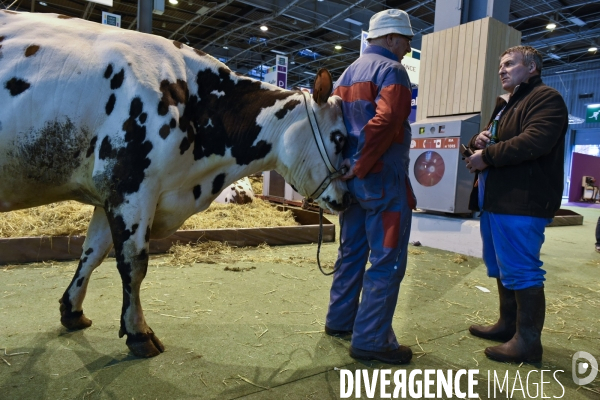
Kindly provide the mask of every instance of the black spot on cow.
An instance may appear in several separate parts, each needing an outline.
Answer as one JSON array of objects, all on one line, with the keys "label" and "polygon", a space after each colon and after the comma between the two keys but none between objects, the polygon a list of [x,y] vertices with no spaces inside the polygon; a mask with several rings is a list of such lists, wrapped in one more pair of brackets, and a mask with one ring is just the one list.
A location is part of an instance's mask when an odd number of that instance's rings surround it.
[{"label": "black spot on cow", "polygon": [[110,115],[112,112],[114,108],[116,101],[116,97],[114,93],[111,93],[107,102],[105,106],[105,111],[107,115]]},{"label": "black spot on cow", "polygon": [[184,46],[183,45],[181,42],[177,41],[173,41],[173,43],[175,46],[176,47],[179,49],[180,49]]},{"label": "black spot on cow", "polygon": [[92,254],[94,250],[93,248],[88,248],[90,249],[86,250],[84,254],[87,255],[88,255]]},{"label": "black spot on cow", "polygon": [[139,226],[139,224],[133,224],[132,226],[131,233],[132,235],[135,234],[135,233],[137,230]]},{"label": "black spot on cow", "polygon": [[297,94],[293,92],[281,90],[270,90],[262,88],[261,82],[241,77],[233,79],[233,75],[227,67],[220,67],[217,73],[210,69],[200,70],[197,75],[198,94],[190,96],[180,122],[180,129],[187,132],[187,127],[182,126],[186,119],[195,129],[193,148],[194,159],[198,160],[213,154],[224,156],[227,148],[231,148],[231,153],[238,165],[246,165],[255,160],[264,158],[272,149],[272,145],[264,141],[255,142],[262,129],[256,122],[257,117],[263,109],[274,106],[276,102]]},{"label": "black spot on cow", "polygon": [[2,42],[3,41],[5,37],[4,36],[0,36],[0,42]]},{"label": "black spot on cow", "polygon": [[104,74],[104,78],[107,79],[109,79],[111,76],[113,72],[113,68],[112,64],[109,64],[106,69]]},{"label": "black spot on cow", "polygon": [[195,187],[194,185],[193,191],[194,199],[197,200],[201,195],[201,187],[200,185],[196,185]]},{"label": "black spot on cow", "polygon": [[205,56],[208,55],[204,52],[198,49],[194,49],[194,51],[197,55],[201,56]]},{"label": "black spot on cow", "polygon": [[114,150],[111,144],[110,139],[107,135],[103,140],[100,147],[99,154],[99,158],[103,160],[107,159],[116,158],[117,153],[115,149]]},{"label": "black spot on cow", "polygon": [[110,84],[111,89],[114,90],[120,88],[123,82],[124,78],[124,69],[122,69],[119,73],[115,74],[112,78]]},{"label": "black spot on cow", "polygon": [[224,173],[220,173],[222,174],[217,175],[213,181],[212,186],[212,194],[216,194],[220,193],[223,187],[226,174]]},{"label": "black spot on cow", "polygon": [[73,18],[73,17],[65,15],[59,14],[57,17],[60,19],[69,19]]},{"label": "black spot on cow", "polygon": [[171,118],[170,123],[170,128],[175,129],[177,125],[177,120],[176,122],[175,118]]},{"label": "black spot on cow", "polygon": [[[112,170],[112,175],[109,179],[112,185],[109,200],[110,205],[114,207],[124,202],[127,194],[136,193],[145,177],[145,171],[151,163],[151,160],[147,157],[153,147],[152,143],[146,140],[146,127],[142,125],[138,124],[137,120],[143,112],[144,104],[138,96],[131,101],[128,119],[124,121],[122,128],[125,133],[124,137],[125,145],[114,150],[106,137],[101,146],[101,151],[102,155],[109,154],[115,159]],[[102,152],[105,143],[107,152]]]},{"label": "black spot on cow", "polygon": [[302,102],[297,100],[293,100],[286,103],[283,108],[276,112],[275,115],[278,119],[283,119],[288,112],[292,110],[298,105]]},{"label": "black spot on cow", "polygon": [[[47,122],[42,128],[26,132],[15,150],[7,153],[7,158],[11,160],[6,168],[9,175],[13,168],[19,175],[40,184],[59,186],[67,182],[73,173],[81,164],[83,158],[78,155],[84,154],[88,146],[88,139],[90,135],[86,131],[77,129],[70,119],[66,118],[65,120],[56,120]],[[76,159],[72,155],[77,155]]]},{"label": "black spot on cow", "polygon": [[86,257],[84,257],[81,261],[82,263],[86,263],[88,259],[87,255]]},{"label": "black spot on cow", "polygon": [[145,113],[142,113],[139,117],[139,121],[142,125],[143,124],[146,122],[147,118],[147,113],[143,112]]},{"label": "black spot on cow", "polygon": [[41,46],[35,45],[31,45],[27,47],[25,51],[25,57],[29,57],[34,55],[35,54],[36,54],[40,47]]},{"label": "black spot on cow", "polygon": [[24,80],[19,78],[13,77],[5,83],[5,88],[9,91],[12,96],[16,96],[22,93],[26,90],[31,86],[30,83]]},{"label": "black spot on cow", "polygon": [[179,104],[185,104],[189,96],[189,90],[186,82],[178,79],[176,83],[172,83],[167,80],[163,80],[160,84],[160,89],[162,96],[158,105],[158,115],[166,115],[168,112],[168,107],[172,105],[176,106]]},{"label": "black spot on cow", "polygon": [[190,143],[187,137],[181,140],[183,141],[181,142],[179,147],[180,151],[180,154],[183,155],[190,147]]},{"label": "black spot on cow", "polygon": [[160,136],[164,139],[166,139],[170,133],[171,129],[169,126],[170,125],[163,124],[159,131]]},{"label": "black spot on cow", "polygon": [[76,285],[79,287],[81,287],[85,279],[85,277],[80,277],[82,278],[78,279]]},{"label": "black spot on cow", "polygon": [[150,239],[151,230],[149,226],[148,225],[146,230],[145,237],[145,242],[148,243]]}]

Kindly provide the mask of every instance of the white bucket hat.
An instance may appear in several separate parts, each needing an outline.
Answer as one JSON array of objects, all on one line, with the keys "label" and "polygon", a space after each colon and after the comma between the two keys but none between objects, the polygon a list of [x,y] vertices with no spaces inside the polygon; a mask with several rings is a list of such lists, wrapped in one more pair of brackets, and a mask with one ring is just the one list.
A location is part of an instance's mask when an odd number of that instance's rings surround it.
[{"label": "white bucket hat", "polygon": [[388,34],[394,33],[410,37],[414,36],[410,22],[409,16],[405,11],[397,9],[388,9],[375,14],[370,18],[369,29],[367,39],[372,39],[387,35]]}]

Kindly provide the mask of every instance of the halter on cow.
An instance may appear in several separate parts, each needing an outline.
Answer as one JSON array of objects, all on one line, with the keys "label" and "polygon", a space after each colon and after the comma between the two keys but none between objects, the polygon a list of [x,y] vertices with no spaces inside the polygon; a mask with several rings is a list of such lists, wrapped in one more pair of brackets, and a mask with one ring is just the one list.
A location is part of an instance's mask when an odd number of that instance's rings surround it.
[{"label": "halter on cow", "polygon": [[348,205],[349,195],[334,166],[341,166],[341,152],[346,136],[339,97],[330,97],[332,86],[329,74],[319,73],[312,98],[235,74],[219,61],[193,48],[163,38],[53,14],[31,14],[0,10],[0,198],[0,213],[65,200],[75,200],[96,206],[90,224],[77,270],[60,301],[61,323],[69,329],[82,329],[91,325],[82,308],[91,273],[104,259],[114,244],[117,266],[123,284],[123,304],[119,335],[127,337],[127,345],[136,356],[147,357],[158,355],[165,348],[145,321],[140,298],[140,286],[147,272],[149,239],[169,236],[190,216],[207,208],[225,186],[252,173],[275,169],[306,198],[313,194],[322,207],[341,210]]}]

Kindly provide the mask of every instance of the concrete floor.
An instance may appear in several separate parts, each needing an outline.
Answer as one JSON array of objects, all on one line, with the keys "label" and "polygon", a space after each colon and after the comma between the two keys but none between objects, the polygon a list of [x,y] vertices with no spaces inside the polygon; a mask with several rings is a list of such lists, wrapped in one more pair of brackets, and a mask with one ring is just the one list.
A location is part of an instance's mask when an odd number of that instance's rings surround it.
[{"label": "concrete floor", "polygon": [[[508,378],[504,393],[496,392],[497,398],[505,398],[509,387],[513,398],[542,398],[539,388],[542,379],[545,397],[571,399],[600,399],[600,376],[582,388],[572,380],[572,355],[581,350],[600,358],[600,255],[594,251],[594,232],[600,209],[570,208],[584,215],[583,226],[547,228],[542,257],[547,273],[547,316],[543,335],[544,359],[541,365],[512,365],[489,361],[481,351],[493,343],[468,335],[469,324],[496,320],[497,298],[494,281],[487,277],[481,259],[427,247],[410,247],[408,272],[402,286],[393,326],[400,341],[412,348],[416,356],[404,369],[374,362],[359,363],[348,356],[349,342],[327,336],[322,332],[331,278],[323,276],[315,266],[316,245],[286,246],[268,249],[243,249],[214,258],[217,263],[175,267],[168,256],[153,257],[142,291],[146,319],[166,346],[166,352],[152,359],[136,359],[130,355],[124,341],[117,336],[121,304],[121,289],[114,259],[107,259],[94,274],[83,310],[95,323],[85,331],[67,332],[59,323],[58,300],[76,268],[75,262],[0,266],[0,399],[340,399],[340,370],[392,370],[441,369],[445,370],[478,369],[476,398],[493,398],[493,377]],[[320,259],[330,265],[335,257],[337,244],[325,244]],[[249,269],[243,272],[224,271],[233,266]],[[466,390],[466,379],[461,379],[461,390]],[[361,398],[368,398],[363,384]],[[490,293],[482,292],[477,286],[488,288]],[[373,398],[380,398],[379,385]]]}]

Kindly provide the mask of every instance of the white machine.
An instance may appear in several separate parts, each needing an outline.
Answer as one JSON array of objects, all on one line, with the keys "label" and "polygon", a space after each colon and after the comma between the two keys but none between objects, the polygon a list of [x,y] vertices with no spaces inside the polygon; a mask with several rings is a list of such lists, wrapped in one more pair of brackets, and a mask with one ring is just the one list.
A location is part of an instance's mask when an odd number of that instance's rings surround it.
[{"label": "white machine", "polygon": [[461,144],[467,145],[470,139],[479,132],[480,114],[450,116],[429,118],[411,124],[412,136],[410,156],[409,174],[417,200],[417,207],[422,210],[458,214],[470,214],[468,207],[469,198],[473,183],[474,177],[466,167],[460,149]]}]

